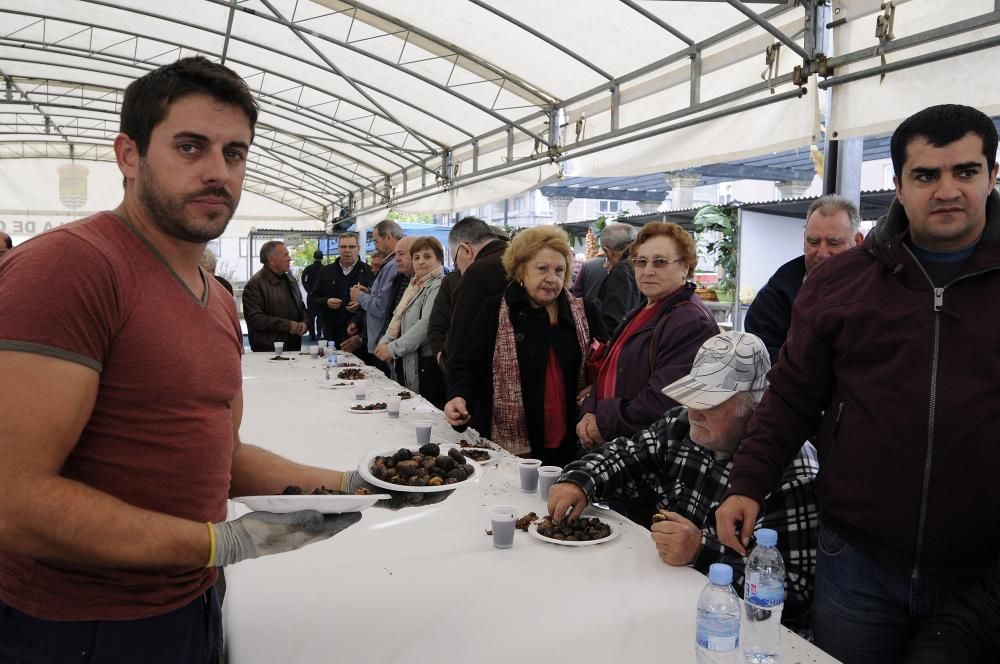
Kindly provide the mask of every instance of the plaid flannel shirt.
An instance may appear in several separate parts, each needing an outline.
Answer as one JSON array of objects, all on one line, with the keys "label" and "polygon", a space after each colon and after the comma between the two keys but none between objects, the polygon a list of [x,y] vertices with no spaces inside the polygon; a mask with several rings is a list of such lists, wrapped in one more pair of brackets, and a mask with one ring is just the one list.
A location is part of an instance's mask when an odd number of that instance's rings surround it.
[{"label": "plaid flannel shirt", "polygon": [[[704,574],[712,563],[723,562],[733,566],[735,588],[742,597],[744,560],[738,553],[722,545],[717,537],[714,514],[727,488],[733,458],[716,459],[713,452],[692,442],[689,437],[689,424],[686,406],[670,409],[665,416],[631,438],[619,437],[568,465],[559,480],[575,483],[585,492],[590,502],[604,500],[635,501],[642,495],[655,494],[658,508],[679,513],[702,529],[702,545],[692,565]],[[817,506],[813,483],[819,470],[816,452],[811,443],[805,443],[797,456],[785,470],[780,487],[767,496],[756,526],[774,529],[778,534],[778,546],[786,568],[786,597],[782,621],[797,627],[807,619],[812,596],[818,526]]]}]

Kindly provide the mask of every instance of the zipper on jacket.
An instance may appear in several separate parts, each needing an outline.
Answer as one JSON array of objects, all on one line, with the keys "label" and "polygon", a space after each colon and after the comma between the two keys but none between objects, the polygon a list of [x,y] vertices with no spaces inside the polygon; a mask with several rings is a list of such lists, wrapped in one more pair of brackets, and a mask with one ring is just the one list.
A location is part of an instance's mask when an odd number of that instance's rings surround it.
[{"label": "zipper on jacket", "polygon": [[956,277],[942,287],[936,287],[928,272],[906,244],[902,242],[902,247],[908,252],[933,289],[934,337],[932,357],[927,446],[922,486],[922,492],[913,570],[911,576],[914,580],[920,577],[920,565],[926,521],[927,504],[932,463],[936,409],[936,390],[939,361],[940,339],[940,317],[945,289],[960,281],[990,272],[1000,270],[1000,266],[988,268]]},{"label": "zipper on jacket", "polygon": [[931,371],[926,454],[922,482],[922,490],[917,535],[914,554],[914,563],[911,576],[914,580],[920,577],[920,563],[922,555],[930,477],[932,464],[936,406],[936,390],[939,356],[940,334],[940,312],[943,305],[944,290],[949,284],[944,287],[936,287],[929,274],[907,245],[902,245],[911,256],[932,288],[934,296],[933,308],[934,320],[933,349],[931,359]]}]

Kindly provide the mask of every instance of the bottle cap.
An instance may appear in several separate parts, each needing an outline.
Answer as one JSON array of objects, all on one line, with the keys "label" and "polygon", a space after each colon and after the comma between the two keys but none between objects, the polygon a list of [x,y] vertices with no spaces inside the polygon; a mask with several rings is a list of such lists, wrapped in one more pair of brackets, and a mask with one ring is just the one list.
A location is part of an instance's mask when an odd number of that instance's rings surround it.
[{"label": "bottle cap", "polygon": [[758,544],[761,545],[771,547],[775,546],[777,542],[777,532],[772,529],[762,528],[757,530],[755,534]]},{"label": "bottle cap", "polygon": [[731,584],[733,577],[733,570],[728,564],[720,563],[715,563],[710,566],[709,573],[709,579],[712,584],[717,585],[727,585]]}]

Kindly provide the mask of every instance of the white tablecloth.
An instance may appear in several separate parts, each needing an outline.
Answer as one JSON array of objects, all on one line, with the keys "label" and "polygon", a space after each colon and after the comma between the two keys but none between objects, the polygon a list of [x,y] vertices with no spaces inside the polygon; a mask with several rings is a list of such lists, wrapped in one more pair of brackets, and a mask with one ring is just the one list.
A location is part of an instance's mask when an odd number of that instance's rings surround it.
[{"label": "white tablecloth", "polygon": [[[499,462],[487,464],[481,481],[460,488],[441,504],[395,511],[373,508],[365,511],[362,521],[330,540],[293,552],[239,563],[226,569],[225,627],[230,661],[236,664],[289,662],[391,663],[630,662],[694,662],[694,626],[696,599],[707,580],[693,569],[669,567],[658,559],[647,531],[609,511],[598,515],[622,529],[618,539],[601,545],[575,548],[547,544],[518,530],[513,549],[496,550],[489,535],[488,505],[513,503],[521,514],[546,512],[540,496],[520,492],[513,458],[506,454]],[[321,389],[322,361],[303,356],[284,364],[266,362],[270,354],[258,353],[245,357],[243,439],[301,462],[340,469],[353,468],[368,451],[414,444],[413,420],[423,417],[433,419],[433,436],[439,443],[461,439],[445,422],[441,413],[418,397],[403,402],[401,418],[391,420],[384,414],[356,414],[346,411],[354,391]],[[784,631],[784,663],[835,661],[792,633]],[[379,400],[403,388],[381,376],[369,380],[369,396]],[[233,504],[235,514],[246,510]]]}]

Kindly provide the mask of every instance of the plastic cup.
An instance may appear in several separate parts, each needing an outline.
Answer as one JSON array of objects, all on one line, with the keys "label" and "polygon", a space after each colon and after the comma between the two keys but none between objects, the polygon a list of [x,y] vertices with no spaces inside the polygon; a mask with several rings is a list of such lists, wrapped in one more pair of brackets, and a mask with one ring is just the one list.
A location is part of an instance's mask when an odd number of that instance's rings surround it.
[{"label": "plastic cup", "polygon": [[430,420],[420,420],[415,422],[416,440],[417,444],[421,446],[430,443],[432,424]]},{"label": "plastic cup", "polygon": [[283,353],[284,347],[284,342],[274,342],[274,352],[277,357],[281,357]]},{"label": "plastic cup", "polygon": [[520,481],[520,487],[523,492],[529,493],[533,493],[537,490],[538,482],[538,470],[541,465],[541,461],[536,459],[522,459],[518,461],[518,466]]},{"label": "plastic cup", "polygon": [[401,400],[399,396],[391,396],[386,400],[387,408],[387,415],[392,418],[399,418]]},{"label": "plastic cup", "polygon": [[319,347],[315,345],[310,345],[308,348],[309,357],[312,359],[317,359],[319,356]]},{"label": "plastic cup", "polygon": [[322,349],[326,349],[328,345],[328,344],[327,340],[323,339],[319,339],[317,342],[318,348]]},{"label": "plastic cup", "polygon": [[502,549],[512,548],[513,544],[517,515],[516,507],[509,505],[492,506],[489,510],[493,542],[494,547]]},{"label": "plastic cup", "polygon": [[550,488],[558,479],[562,473],[562,468],[555,466],[542,466],[538,468],[538,493],[543,501],[547,501]]},{"label": "plastic cup", "polygon": [[367,380],[356,380],[354,383],[354,391],[355,399],[359,401],[364,400],[366,396],[367,384]]}]

